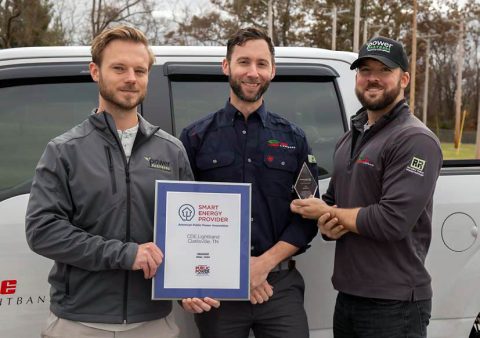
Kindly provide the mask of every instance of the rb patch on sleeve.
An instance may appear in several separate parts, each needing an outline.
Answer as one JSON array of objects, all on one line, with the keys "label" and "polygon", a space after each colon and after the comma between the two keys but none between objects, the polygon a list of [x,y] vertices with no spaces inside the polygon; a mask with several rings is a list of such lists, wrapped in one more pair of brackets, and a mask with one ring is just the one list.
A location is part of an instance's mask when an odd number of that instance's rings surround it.
[{"label": "rb patch on sleeve", "polygon": [[426,163],[426,161],[421,159],[417,157],[413,157],[411,162],[409,166],[405,169],[410,172],[418,175],[423,177],[424,175],[424,170]]}]

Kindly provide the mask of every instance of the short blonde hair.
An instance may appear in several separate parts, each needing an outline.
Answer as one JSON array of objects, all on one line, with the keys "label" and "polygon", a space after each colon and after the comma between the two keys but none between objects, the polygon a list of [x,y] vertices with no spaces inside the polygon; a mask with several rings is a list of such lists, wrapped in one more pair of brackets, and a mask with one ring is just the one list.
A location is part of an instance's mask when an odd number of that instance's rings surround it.
[{"label": "short blonde hair", "polygon": [[104,30],[93,39],[91,47],[92,60],[96,65],[100,66],[102,61],[103,52],[109,43],[115,40],[129,41],[133,42],[142,43],[146,48],[148,52],[149,56],[149,71],[155,60],[155,57],[150,47],[147,39],[143,32],[133,27],[125,25],[117,26],[116,27],[110,28]]}]

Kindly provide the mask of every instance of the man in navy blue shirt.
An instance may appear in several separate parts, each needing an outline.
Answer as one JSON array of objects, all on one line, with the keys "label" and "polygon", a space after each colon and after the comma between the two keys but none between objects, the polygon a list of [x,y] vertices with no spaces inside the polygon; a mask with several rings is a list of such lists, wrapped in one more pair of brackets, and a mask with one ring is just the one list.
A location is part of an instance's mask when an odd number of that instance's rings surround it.
[{"label": "man in navy blue shirt", "polygon": [[278,115],[268,112],[263,101],[263,96],[275,74],[274,48],[270,38],[262,31],[254,28],[240,29],[227,43],[227,54],[222,66],[224,74],[229,77],[230,97],[224,108],[196,122],[184,129],[180,137],[186,149],[196,180],[201,181],[234,182],[247,182],[252,184],[251,254],[250,267],[250,281],[251,295],[250,302],[222,302],[222,307],[195,317],[202,338],[247,338],[251,328],[256,337],[309,337],[309,332],[306,314],[303,306],[304,294],[304,280],[295,267],[292,256],[304,252],[317,232],[316,224],[291,213],[289,205],[294,196],[292,188],[302,167],[305,162],[316,179],[317,174],[315,161],[302,130]]}]

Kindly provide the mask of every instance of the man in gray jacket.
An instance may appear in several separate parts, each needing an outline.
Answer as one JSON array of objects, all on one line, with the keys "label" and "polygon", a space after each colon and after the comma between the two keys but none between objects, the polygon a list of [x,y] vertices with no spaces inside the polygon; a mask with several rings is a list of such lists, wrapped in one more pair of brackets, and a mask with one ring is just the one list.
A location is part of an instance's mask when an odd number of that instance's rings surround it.
[{"label": "man in gray jacket", "polygon": [[[98,83],[100,95],[98,109],[82,123],[60,136],[50,141],[38,164],[32,186],[26,217],[26,230],[27,240],[32,250],[55,261],[49,276],[51,303],[51,313],[41,337],[177,337],[178,329],[168,316],[172,306],[171,301],[151,301],[151,281],[163,259],[163,254],[153,241],[154,193],[154,180],[192,180],[193,177],[186,154],[181,142],[143,119],[136,111],[146,94],[149,72],[154,61],[154,56],[143,33],[132,27],[120,26],[103,32],[94,39],[92,47],[91,77]],[[210,298],[198,299],[183,299],[183,307],[190,312],[202,312],[219,306],[219,302]]]},{"label": "man in gray jacket", "polygon": [[318,219],[318,226],[325,238],[337,239],[332,284],[339,291],[334,314],[334,338],[426,338],[431,309],[432,290],[430,277],[424,265],[431,238],[432,201],[437,179],[442,165],[442,153],[438,139],[427,127],[412,114],[404,98],[404,91],[409,82],[408,59],[403,46],[397,41],[383,37],[376,37],[362,47],[357,60],[352,64],[351,69],[357,69],[355,92],[363,107],[351,120],[351,129],[338,141],[334,155],[334,170],[327,192],[322,196],[323,201],[314,198],[292,201],[291,210],[309,218]]}]

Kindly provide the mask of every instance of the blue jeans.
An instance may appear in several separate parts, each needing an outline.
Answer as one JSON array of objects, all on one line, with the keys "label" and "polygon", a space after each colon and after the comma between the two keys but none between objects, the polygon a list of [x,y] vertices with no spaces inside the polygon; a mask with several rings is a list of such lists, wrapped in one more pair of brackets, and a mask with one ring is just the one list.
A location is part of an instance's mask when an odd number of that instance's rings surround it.
[{"label": "blue jeans", "polygon": [[359,297],[339,292],[337,297],[334,315],[334,338],[426,338],[431,311],[431,300],[411,301],[401,301]]}]

